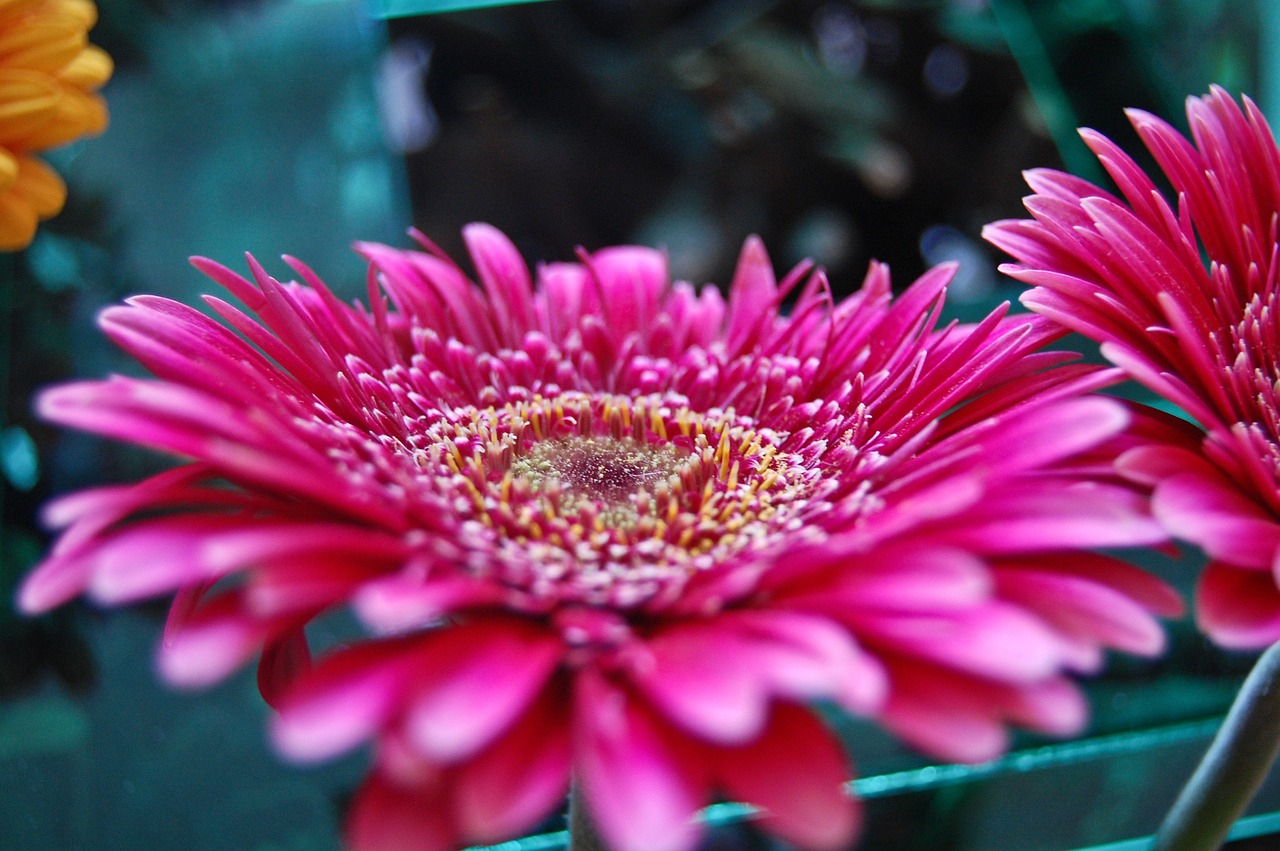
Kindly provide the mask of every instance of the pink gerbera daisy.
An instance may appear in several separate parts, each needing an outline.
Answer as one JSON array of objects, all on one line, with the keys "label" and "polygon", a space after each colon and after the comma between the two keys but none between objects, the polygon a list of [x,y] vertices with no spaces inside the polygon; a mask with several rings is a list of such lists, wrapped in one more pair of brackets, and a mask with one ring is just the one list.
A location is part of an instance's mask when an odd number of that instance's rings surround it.
[{"label": "pink gerbera daisy", "polygon": [[[1122,404],[1087,394],[1116,377],[1039,349],[1059,332],[1041,317],[992,315],[975,326],[937,325],[949,269],[932,270],[893,302],[886,268],[874,265],[859,292],[836,304],[821,273],[802,265],[778,284],[761,243],[748,240],[728,295],[670,280],[662,252],[614,247],[530,272],[510,242],[492,227],[474,224],[464,231],[480,286],[439,252],[360,245],[371,266],[369,308],[341,304],[306,266],[288,261],[304,283],[279,284],[251,260],[252,282],[205,259],[195,263],[258,315],[206,299],[228,326],[173,301],[142,296],[102,314],[104,331],[157,375],[71,384],[45,392],[38,407],[51,420],[187,457],[190,463],[135,485],[79,492],[50,506],[49,520],[67,531],[20,591],[22,609],[41,612],[82,593],[109,605],[176,593],[158,664],[171,682],[200,685],[220,679],[260,651],[259,684],[279,713],[271,732],[281,752],[298,760],[322,760],[373,739],[375,765],[354,802],[347,830],[354,849],[432,849],[499,841],[528,829],[560,804],[572,778],[607,845],[617,851],[687,850],[697,839],[696,811],[716,795],[757,805],[764,826],[804,848],[842,848],[858,833],[859,811],[843,786],[852,773],[838,740],[806,706],[815,699],[881,721],[908,742],[944,759],[986,760],[1004,749],[1009,722],[1060,735],[1080,729],[1086,708],[1066,673],[1098,669],[1104,646],[1153,655],[1163,643],[1154,615],[1178,612],[1178,597],[1158,580],[1087,548],[1149,544],[1165,539],[1135,488],[1110,474],[1113,453],[1133,443]],[[322,612],[352,609],[363,633],[311,663],[303,628]]]},{"label": "pink gerbera daisy", "polygon": [[1277,271],[1280,266],[1280,154],[1266,120],[1247,97],[1242,106],[1217,87],[1204,97],[1187,100],[1192,142],[1150,113],[1129,111],[1131,122],[1177,192],[1177,206],[1171,207],[1137,164],[1108,139],[1088,129],[1081,132],[1123,194],[1123,200],[1085,181],[1054,171],[1031,171],[1026,178],[1036,193],[1025,201],[1035,221],[1004,221],[988,226],[986,237],[1020,261],[1004,270],[1036,288],[1022,298],[1029,307],[1101,343],[1103,353],[1136,380],[1189,414],[1201,426],[1121,457],[1121,467],[1136,480],[1154,485],[1153,512],[1173,533],[1200,546],[1211,559],[1197,588],[1197,619],[1208,635],[1227,647],[1258,647],[1280,639],[1280,392],[1280,340]]}]

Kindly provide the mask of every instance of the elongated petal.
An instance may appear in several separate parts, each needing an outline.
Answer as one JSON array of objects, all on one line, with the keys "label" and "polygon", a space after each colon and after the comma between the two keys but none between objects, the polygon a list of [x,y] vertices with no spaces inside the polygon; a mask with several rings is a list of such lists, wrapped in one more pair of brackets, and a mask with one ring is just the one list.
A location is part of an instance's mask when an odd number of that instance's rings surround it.
[{"label": "elongated petal", "polygon": [[532,624],[505,619],[495,621],[481,620],[437,633],[414,675],[414,692],[406,707],[406,730],[409,740],[430,760],[445,763],[469,756],[507,729],[534,699],[564,654],[558,636]]},{"label": "elongated petal", "polygon": [[497,322],[509,344],[517,344],[525,329],[533,327],[532,293],[529,272],[518,252],[508,238],[494,227],[484,224],[477,223],[466,226],[463,235],[476,266],[478,275],[488,294]]},{"label": "elongated petal", "polygon": [[[772,699],[777,696],[808,699],[829,698],[866,712],[875,706],[883,695],[884,681],[874,663],[869,663],[846,631],[824,618],[794,613],[744,613],[712,622],[689,624],[667,630],[647,644],[651,659],[636,680],[645,693],[675,719],[705,739],[728,743],[758,736]],[[718,648],[715,654],[706,653],[708,647]]]},{"label": "elongated petal", "polygon": [[689,752],[632,697],[600,676],[586,671],[577,678],[573,708],[575,768],[588,809],[608,847],[615,851],[690,851],[694,846],[698,832],[693,819],[708,790],[709,780],[697,754]]},{"label": "elongated petal", "polygon": [[456,609],[474,606],[487,606],[501,602],[506,596],[499,586],[461,575],[430,579],[426,581],[411,577],[393,576],[363,584],[352,600],[356,613],[372,630],[385,633],[394,633],[432,625]]},{"label": "elongated petal", "polygon": [[1271,573],[1212,561],[1203,571],[1196,588],[1197,622],[1206,633],[1221,645],[1234,648],[1248,648],[1266,646],[1280,639],[1280,592]]},{"label": "elongated petal", "polygon": [[1128,652],[1144,655],[1155,655],[1164,649],[1164,634],[1159,624],[1146,608],[1115,590],[1079,577],[1030,570],[1016,571],[1010,570],[999,573],[999,589],[1002,597],[1020,604],[1059,628]]},{"label": "elongated petal", "polygon": [[620,340],[633,333],[647,334],[659,312],[662,297],[668,285],[669,277],[665,255],[652,249],[637,247],[621,246],[602,250],[591,255],[587,269],[599,288],[599,303],[608,320],[611,331]]},{"label": "elongated petal", "polygon": [[421,791],[396,785],[375,773],[364,782],[353,800],[346,830],[347,842],[354,851],[404,851],[411,848],[417,851],[450,851],[455,845],[455,836],[447,809],[447,798],[434,789]]},{"label": "elongated petal", "polygon": [[775,277],[762,241],[754,237],[747,240],[741,251],[733,283],[730,289],[730,301],[726,318],[727,326],[725,333],[730,350],[740,351],[755,343],[765,330],[778,293]]},{"label": "elongated petal", "polygon": [[1280,522],[1239,492],[1238,488],[1219,474],[1185,473],[1162,480],[1156,491],[1153,503],[1153,511],[1169,528],[1178,529],[1182,536],[1197,543],[1212,557],[1245,567],[1269,569],[1276,553],[1280,548]]},{"label": "elongated petal", "polygon": [[494,843],[528,830],[565,799],[568,790],[571,760],[569,729],[562,721],[569,710],[563,699],[547,694],[525,712],[519,721],[501,739],[459,768],[452,790],[455,802],[455,815],[460,831],[471,843]]},{"label": "elongated petal", "polygon": [[852,771],[837,740],[805,709],[785,703],[775,706],[763,735],[746,746],[718,751],[715,756],[720,782],[728,797],[762,808],[762,821],[768,829],[805,849],[846,849],[860,828],[860,806],[844,789]]},{"label": "elongated petal", "polygon": [[1168,534],[1161,525],[1143,514],[1141,500],[1134,494],[1100,486],[1086,485],[1066,488],[1007,488],[985,500],[980,509],[973,512],[965,525],[948,533],[947,537],[960,546],[975,547],[987,552],[1002,553],[1068,548],[1086,543],[1094,547],[1148,545],[1166,541]]},{"label": "elongated petal", "polygon": [[355,646],[327,657],[288,691],[278,705],[279,714],[272,724],[272,737],[276,747],[286,756],[299,762],[324,759],[354,747],[374,733],[403,705],[415,665],[420,657],[413,641],[402,641]]},{"label": "elongated petal", "polygon": [[129,526],[102,542],[96,549],[74,558],[87,570],[89,591],[105,602],[135,601],[170,591],[185,583],[222,576],[246,566],[284,558],[293,558],[320,551],[339,551],[374,561],[394,562],[403,552],[403,543],[383,534],[347,526],[323,526],[311,523],[251,522],[231,515],[177,516]]},{"label": "elongated petal", "polygon": [[930,675],[927,670],[906,667],[891,674],[892,685],[882,720],[889,729],[915,747],[944,759],[972,763],[993,759],[1007,748],[1008,736],[997,709],[981,703],[980,692],[972,683],[958,682]]},{"label": "elongated petal", "polygon": [[257,683],[264,700],[273,708],[278,710],[283,702],[284,695],[302,675],[310,671],[313,665],[309,645],[302,628],[285,629],[279,636],[266,642],[263,647],[257,674]]},{"label": "elongated petal", "polygon": [[257,652],[264,642],[281,628],[281,623],[253,618],[245,609],[241,592],[232,590],[200,606],[198,610],[180,617],[171,614],[164,640],[157,655],[157,664],[162,674],[171,684],[187,687],[204,687],[219,681],[237,669]]},{"label": "elongated petal", "polygon": [[1039,621],[1017,607],[1002,602],[990,602],[978,607],[951,614],[907,615],[870,614],[857,617],[858,628],[868,641],[963,671],[1012,682],[1032,682],[1048,676],[1062,664],[1063,647],[1057,637]]},{"label": "elongated petal", "polygon": [[989,568],[983,561],[962,550],[908,545],[897,547],[887,546],[872,555],[850,554],[846,558],[859,562],[857,570],[843,572],[829,582],[799,589],[787,598],[799,604],[852,609],[912,612],[945,611],[969,608],[990,599],[993,587]]}]

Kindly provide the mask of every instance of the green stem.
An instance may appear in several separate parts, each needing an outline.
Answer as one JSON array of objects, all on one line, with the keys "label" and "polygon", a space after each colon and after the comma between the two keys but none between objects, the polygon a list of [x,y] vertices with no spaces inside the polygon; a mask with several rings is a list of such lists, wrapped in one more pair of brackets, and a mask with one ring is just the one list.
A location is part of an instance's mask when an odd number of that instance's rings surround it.
[{"label": "green stem", "polygon": [[1280,749],[1280,642],[1271,647],[1258,659],[1204,757],[1174,804],[1157,833],[1152,851],[1213,851],[1220,848],[1232,826],[1244,810],[1267,775]]},{"label": "green stem", "polygon": [[570,838],[569,851],[608,851],[589,815],[579,785],[574,783],[571,790],[569,810],[569,828]]}]

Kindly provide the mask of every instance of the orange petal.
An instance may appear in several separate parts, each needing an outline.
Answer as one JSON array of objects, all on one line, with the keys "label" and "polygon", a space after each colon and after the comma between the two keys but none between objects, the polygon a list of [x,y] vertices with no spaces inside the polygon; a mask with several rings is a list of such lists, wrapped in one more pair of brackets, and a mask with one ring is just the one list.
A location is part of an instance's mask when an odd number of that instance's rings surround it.
[{"label": "orange petal", "polygon": [[86,33],[75,19],[65,16],[51,16],[44,20],[0,32],[0,64],[6,67],[27,69],[51,73],[57,72],[73,61],[88,43]]},{"label": "orange petal", "polygon": [[39,11],[45,0],[0,0],[0,26],[13,27],[22,25],[22,19],[31,14]]},{"label": "orange petal", "polygon": [[53,118],[57,111],[59,102],[59,87],[53,79],[46,75],[35,72],[12,69],[0,70],[0,143],[12,143],[36,132]]},{"label": "orange petal", "polygon": [[53,114],[44,123],[32,128],[30,132],[12,140],[14,144],[28,150],[42,150],[65,144],[82,136],[99,134],[106,128],[108,117],[105,101],[99,96],[68,87],[64,87]]},{"label": "orange petal", "polygon": [[40,219],[46,219],[60,212],[66,197],[66,187],[61,177],[49,166],[40,159],[33,157],[23,157],[18,160],[19,172],[12,191],[30,205]]},{"label": "orange petal", "polygon": [[16,157],[7,149],[0,147],[0,193],[7,192],[15,182],[19,173],[19,163]]},{"label": "orange petal", "polygon": [[58,79],[66,84],[87,91],[95,90],[102,86],[112,75],[114,68],[113,60],[106,52],[94,45],[89,44],[57,74]]},{"label": "orange petal", "polygon": [[59,14],[70,16],[86,31],[93,28],[98,19],[97,6],[90,0],[53,0]]},{"label": "orange petal", "polygon": [[13,192],[0,195],[0,251],[18,251],[29,245],[35,234],[37,223],[37,217],[35,211]]}]

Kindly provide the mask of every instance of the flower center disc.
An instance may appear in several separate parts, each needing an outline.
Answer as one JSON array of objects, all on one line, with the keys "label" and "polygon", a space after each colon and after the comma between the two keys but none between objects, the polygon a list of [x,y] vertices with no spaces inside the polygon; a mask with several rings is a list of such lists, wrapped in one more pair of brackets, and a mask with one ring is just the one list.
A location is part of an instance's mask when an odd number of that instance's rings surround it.
[{"label": "flower center disc", "polygon": [[632,438],[603,436],[572,438],[539,442],[512,463],[510,470],[513,475],[522,476],[533,491],[558,493],[560,513],[569,513],[593,504],[602,514],[610,515],[614,525],[628,526],[638,513],[637,502],[647,501],[658,489],[668,493],[672,485],[677,486],[682,454],[687,462],[691,457],[688,452],[682,453],[671,445],[640,444]]},{"label": "flower center disc", "polygon": [[455,409],[426,434],[426,444],[414,452],[419,467],[441,471],[437,483],[462,499],[454,500],[471,571],[494,577],[526,597],[530,606],[545,606],[569,600],[625,608],[671,601],[694,574],[719,566],[736,564],[773,545],[803,526],[803,518],[822,503],[815,499],[822,471],[782,448],[786,437],[727,411],[693,412],[678,398],[612,396],[570,392],[550,399],[541,397],[485,409]]}]

